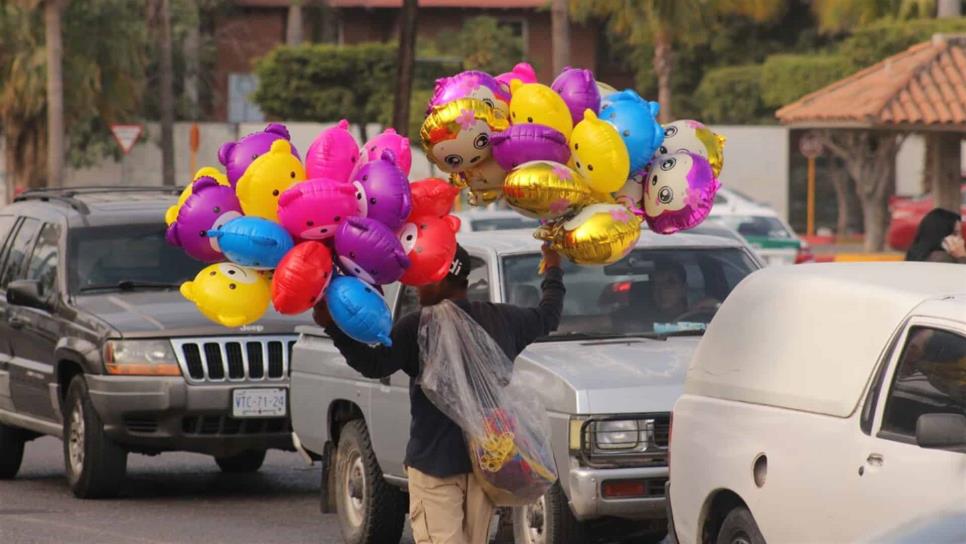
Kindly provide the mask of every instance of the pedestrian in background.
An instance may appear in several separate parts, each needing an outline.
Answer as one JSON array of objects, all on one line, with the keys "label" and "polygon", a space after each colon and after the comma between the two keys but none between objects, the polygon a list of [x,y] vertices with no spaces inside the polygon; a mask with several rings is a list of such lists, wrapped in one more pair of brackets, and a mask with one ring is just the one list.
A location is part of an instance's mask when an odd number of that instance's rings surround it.
[{"label": "pedestrian in background", "polygon": [[962,221],[959,213],[939,208],[935,208],[924,217],[919,226],[914,240],[906,255],[905,261],[921,261],[966,264],[966,249],[962,232]]}]

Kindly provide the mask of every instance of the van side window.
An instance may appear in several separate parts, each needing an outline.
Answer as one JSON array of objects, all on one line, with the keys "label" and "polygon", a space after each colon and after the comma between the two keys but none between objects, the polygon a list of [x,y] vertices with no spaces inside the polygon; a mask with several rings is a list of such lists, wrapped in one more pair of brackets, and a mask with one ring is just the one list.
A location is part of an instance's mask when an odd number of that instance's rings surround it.
[{"label": "van side window", "polygon": [[54,224],[45,224],[35,246],[27,267],[26,279],[40,281],[41,293],[45,297],[56,291],[56,282],[59,257],[58,253],[59,249],[60,227]]},{"label": "van side window", "polygon": [[22,277],[25,262],[27,257],[33,246],[39,232],[41,225],[39,221],[29,218],[25,218],[22,222],[11,244],[2,273],[0,273],[0,289],[5,289],[9,282]]},{"label": "van side window", "polygon": [[16,222],[16,217],[7,215],[5,216],[0,216],[0,270],[2,267],[3,259],[6,253],[6,248]]},{"label": "van side window", "polygon": [[489,302],[490,298],[490,292],[489,288],[490,284],[488,275],[489,271],[485,261],[479,257],[471,256],[471,268],[468,277],[467,299],[470,301]]},{"label": "van side window", "polygon": [[949,331],[927,327],[913,327],[910,332],[886,402],[881,431],[897,435],[901,438],[915,438],[918,417],[925,414],[942,413],[966,415],[966,337]]}]

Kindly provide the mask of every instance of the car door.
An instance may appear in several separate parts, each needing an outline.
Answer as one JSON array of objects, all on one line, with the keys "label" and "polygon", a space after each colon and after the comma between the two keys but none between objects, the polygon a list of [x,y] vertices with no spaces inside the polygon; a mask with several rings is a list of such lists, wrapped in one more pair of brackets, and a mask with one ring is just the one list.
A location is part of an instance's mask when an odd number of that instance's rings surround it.
[{"label": "car door", "polygon": [[0,325],[0,337],[7,338],[9,350],[7,364],[9,375],[10,391],[13,407],[19,413],[29,405],[30,391],[25,391],[24,384],[42,377],[44,373],[39,373],[14,355],[13,346],[22,332],[20,318],[15,316],[15,310],[6,300],[6,288],[10,282],[21,278],[31,251],[41,227],[41,222],[31,218],[22,218],[9,245],[3,268],[0,272],[0,288],[3,292],[3,299],[6,306],[6,314]]},{"label": "car door", "polygon": [[[54,350],[61,335],[63,324],[62,320],[46,309],[10,305],[8,323],[16,330],[11,336],[11,353],[16,365],[24,370],[11,378],[17,392],[15,403],[18,412],[54,421],[58,419],[51,397],[49,385],[55,381],[54,374],[55,365]],[[35,280],[39,282],[41,296],[52,302],[57,299],[59,288],[58,275],[61,250],[60,245],[60,225],[48,223],[42,226],[28,258],[22,269],[21,279]]]},{"label": "car door", "polygon": [[[10,389],[9,374],[9,362],[11,357],[10,344],[10,334],[7,326],[8,308],[4,294],[0,287],[0,410],[13,411],[13,406]],[[15,229],[17,218],[11,215],[0,215],[0,277],[2,277],[3,266],[10,240]]]}]

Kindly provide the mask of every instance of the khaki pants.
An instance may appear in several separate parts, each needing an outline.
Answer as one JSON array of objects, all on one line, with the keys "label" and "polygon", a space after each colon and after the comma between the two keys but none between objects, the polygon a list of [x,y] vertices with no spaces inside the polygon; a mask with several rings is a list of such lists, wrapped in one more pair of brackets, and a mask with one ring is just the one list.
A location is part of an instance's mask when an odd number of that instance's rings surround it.
[{"label": "khaki pants", "polygon": [[494,506],[481,488],[473,474],[458,475],[446,478],[436,478],[408,466],[410,518],[415,544],[485,544],[488,540],[490,524],[494,511]]}]

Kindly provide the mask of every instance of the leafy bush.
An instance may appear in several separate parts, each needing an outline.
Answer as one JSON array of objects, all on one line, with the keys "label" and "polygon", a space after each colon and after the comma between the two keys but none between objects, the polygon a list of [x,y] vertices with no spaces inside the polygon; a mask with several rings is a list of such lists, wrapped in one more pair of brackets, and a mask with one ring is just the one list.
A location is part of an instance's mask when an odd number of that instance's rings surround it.
[{"label": "leafy bush", "polygon": [[770,111],[764,107],[761,98],[760,82],[762,71],[762,65],[745,65],[739,66],[716,68],[707,72],[696,90],[695,99],[701,110],[701,121],[708,123],[733,123],[774,122]]},{"label": "leafy bush", "polygon": [[843,57],[835,55],[773,55],[768,57],[762,66],[761,77],[761,97],[764,104],[772,108],[777,108],[794,101],[807,94],[845,77],[854,71],[850,62]]},{"label": "leafy bush", "polygon": [[907,21],[885,20],[855,29],[850,37],[843,42],[840,48],[840,54],[850,61],[856,70],[866,67],[900,52],[917,43],[929,40],[935,33],[966,33],[966,17],[944,19],[923,19]]}]

